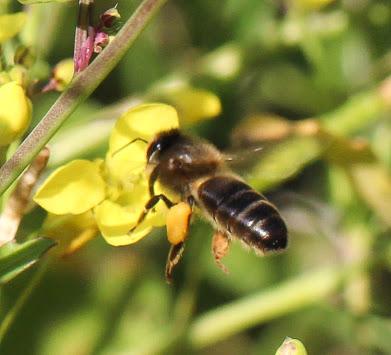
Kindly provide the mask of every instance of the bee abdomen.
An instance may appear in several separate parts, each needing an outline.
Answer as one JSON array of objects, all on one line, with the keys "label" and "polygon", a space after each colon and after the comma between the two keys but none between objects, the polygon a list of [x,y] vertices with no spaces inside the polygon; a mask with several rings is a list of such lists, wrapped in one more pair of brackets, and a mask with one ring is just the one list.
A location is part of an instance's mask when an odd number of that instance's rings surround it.
[{"label": "bee abdomen", "polygon": [[285,248],[287,244],[287,229],[284,222],[275,207],[266,200],[262,195],[258,193],[245,183],[231,176],[215,176],[203,182],[198,189],[198,198],[210,215],[221,228],[225,228],[224,232],[227,232],[241,240],[248,245],[263,252],[274,251]]}]

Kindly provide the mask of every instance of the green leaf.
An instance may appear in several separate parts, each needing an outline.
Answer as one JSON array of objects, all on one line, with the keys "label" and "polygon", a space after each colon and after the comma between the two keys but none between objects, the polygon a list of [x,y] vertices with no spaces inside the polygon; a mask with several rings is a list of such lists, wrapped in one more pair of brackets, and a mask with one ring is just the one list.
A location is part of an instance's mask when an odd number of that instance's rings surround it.
[{"label": "green leaf", "polygon": [[0,284],[3,284],[9,281],[38,261],[43,254],[56,244],[53,240],[46,238],[37,238],[21,244],[10,242],[3,246],[0,250]]}]

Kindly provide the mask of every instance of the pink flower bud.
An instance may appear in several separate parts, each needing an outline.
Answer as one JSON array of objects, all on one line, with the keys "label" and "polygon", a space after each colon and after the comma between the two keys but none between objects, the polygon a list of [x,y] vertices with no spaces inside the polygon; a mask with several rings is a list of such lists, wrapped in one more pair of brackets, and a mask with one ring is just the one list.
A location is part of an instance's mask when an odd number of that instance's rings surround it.
[{"label": "pink flower bud", "polygon": [[94,52],[96,53],[100,53],[103,49],[109,42],[109,35],[106,33],[102,31],[98,31],[100,32],[97,32],[94,41]]}]

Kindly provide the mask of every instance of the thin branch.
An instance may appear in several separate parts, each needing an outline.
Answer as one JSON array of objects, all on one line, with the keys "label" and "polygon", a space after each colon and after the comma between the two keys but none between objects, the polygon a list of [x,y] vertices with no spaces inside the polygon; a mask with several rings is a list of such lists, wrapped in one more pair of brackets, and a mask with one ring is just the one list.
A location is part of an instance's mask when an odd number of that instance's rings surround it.
[{"label": "thin branch", "polygon": [[21,145],[14,154],[0,169],[0,196],[7,189],[51,138],[70,115],[96,88],[117,64],[155,14],[167,0],[144,0],[113,40],[97,58],[82,72],[76,76],[67,89],[58,99],[40,122]]}]

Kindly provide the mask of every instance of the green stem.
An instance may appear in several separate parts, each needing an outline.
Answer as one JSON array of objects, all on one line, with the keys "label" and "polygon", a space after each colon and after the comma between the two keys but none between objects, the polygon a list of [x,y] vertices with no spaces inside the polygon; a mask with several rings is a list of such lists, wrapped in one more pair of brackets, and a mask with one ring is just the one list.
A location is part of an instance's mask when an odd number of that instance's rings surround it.
[{"label": "green stem", "polygon": [[198,349],[212,344],[227,338],[232,335],[244,330],[252,326],[261,324],[267,321],[294,311],[316,302],[328,295],[338,287],[343,277],[352,267],[336,267],[326,268],[303,275],[283,283],[273,288],[231,303],[211,311],[200,317],[193,323],[189,330],[189,340],[193,348]]},{"label": "green stem", "polygon": [[16,301],[12,308],[8,311],[0,325],[0,344],[2,344],[5,336],[20,311],[41,280],[43,276],[46,271],[50,261],[47,257],[41,261],[36,270],[29,283],[26,287],[20,294],[19,298]]},{"label": "green stem", "polygon": [[0,196],[21,173],[38,153],[42,149],[75,109],[90,95],[117,64],[155,14],[167,0],[144,0],[113,40],[99,56],[82,72],[76,76],[67,89],[57,100],[40,122],[20,146],[15,153],[0,169]]}]

